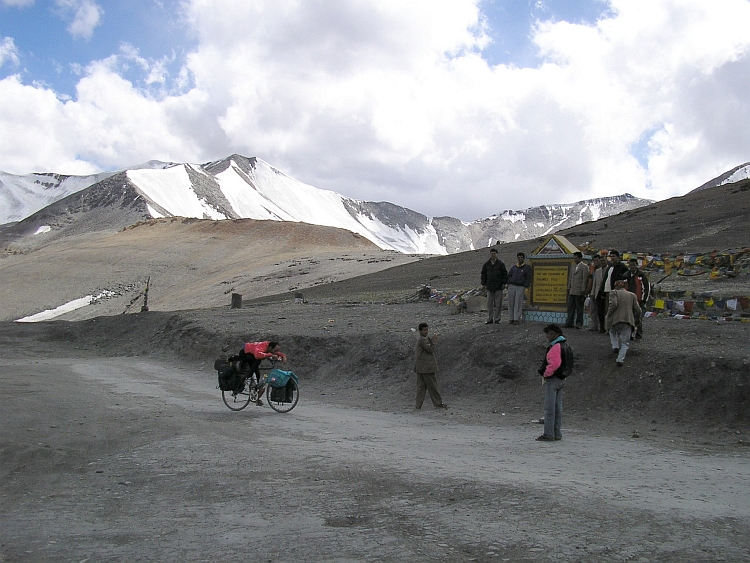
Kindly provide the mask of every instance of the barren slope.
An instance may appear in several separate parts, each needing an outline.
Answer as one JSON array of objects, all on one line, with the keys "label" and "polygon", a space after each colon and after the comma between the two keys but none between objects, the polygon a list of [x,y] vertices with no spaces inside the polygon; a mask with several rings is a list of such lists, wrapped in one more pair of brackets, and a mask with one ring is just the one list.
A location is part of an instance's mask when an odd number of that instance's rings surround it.
[{"label": "barren slope", "polygon": [[[380,269],[415,259],[398,253],[381,250],[362,237],[343,230],[296,223],[245,220],[219,221],[174,218],[150,220],[117,233],[95,233],[66,237],[32,252],[8,255],[0,260],[0,315],[3,320],[12,320],[58,306],[87,295],[97,296],[106,290],[116,294],[103,297],[100,302],[60,317],[69,320],[122,313],[130,301],[144,289],[147,278],[151,279],[148,305],[153,310],[175,310],[229,305],[232,292],[241,293],[245,299],[275,293],[290,291]],[[134,310],[141,309],[139,300]]]}]

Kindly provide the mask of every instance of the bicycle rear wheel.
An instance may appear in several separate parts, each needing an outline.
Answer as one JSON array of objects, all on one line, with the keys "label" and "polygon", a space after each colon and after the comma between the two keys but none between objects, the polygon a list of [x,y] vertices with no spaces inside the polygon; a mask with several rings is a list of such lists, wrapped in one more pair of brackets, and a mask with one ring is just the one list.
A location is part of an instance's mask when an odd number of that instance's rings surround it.
[{"label": "bicycle rear wheel", "polygon": [[257,391],[252,392],[246,385],[241,392],[236,394],[231,391],[222,391],[222,397],[224,402],[228,408],[234,411],[239,411],[245,408],[251,401],[254,394],[257,399]]},{"label": "bicycle rear wheel", "polygon": [[274,410],[281,413],[285,413],[291,411],[296,405],[299,399],[299,389],[297,383],[291,378],[286,388],[274,388],[269,385],[266,391],[266,396],[269,406]]}]

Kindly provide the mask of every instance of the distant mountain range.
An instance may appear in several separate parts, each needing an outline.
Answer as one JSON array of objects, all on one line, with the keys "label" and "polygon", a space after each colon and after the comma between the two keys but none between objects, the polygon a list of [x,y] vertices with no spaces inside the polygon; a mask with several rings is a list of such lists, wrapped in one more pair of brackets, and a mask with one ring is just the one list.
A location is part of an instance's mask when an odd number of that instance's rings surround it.
[{"label": "distant mountain range", "polygon": [[88,176],[68,176],[51,173],[40,173],[18,176],[0,172],[0,220],[3,241],[33,236],[38,244],[69,235],[102,230],[118,230],[137,222],[157,217],[177,216],[220,220],[245,218],[300,222],[345,229],[363,236],[381,248],[409,254],[448,254],[485,247],[495,243],[526,240],[653,203],[627,194],[564,204],[546,205],[518,211],[507,210],[487,218],[467,223],[451,217],[428,217],[415,211],[385,202],[363,202],[305,184],[286,175],[262,160],[236,155],[201,165],[152,161],[130,169]]}]

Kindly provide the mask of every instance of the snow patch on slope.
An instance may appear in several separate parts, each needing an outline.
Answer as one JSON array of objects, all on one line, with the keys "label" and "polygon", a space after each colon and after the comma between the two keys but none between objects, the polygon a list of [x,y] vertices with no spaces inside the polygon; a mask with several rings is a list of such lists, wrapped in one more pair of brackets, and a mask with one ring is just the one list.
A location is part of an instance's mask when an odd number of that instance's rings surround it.
[{"label": "snow patch on slope", "polygon": [[199,199],[192,187],[192,184],[184,165],[160,170],[131,170],[127,172],[128,179],[138,187],[150,201],[178,216],[215,219],[226,219],[227,217],[208,204],[205,200]]},{"label": "snow patch on slope", "polygon": [[747,179],[750,177],[750,166],[746,166],[739,169],[726,179],[722,184],[732,183]]}]

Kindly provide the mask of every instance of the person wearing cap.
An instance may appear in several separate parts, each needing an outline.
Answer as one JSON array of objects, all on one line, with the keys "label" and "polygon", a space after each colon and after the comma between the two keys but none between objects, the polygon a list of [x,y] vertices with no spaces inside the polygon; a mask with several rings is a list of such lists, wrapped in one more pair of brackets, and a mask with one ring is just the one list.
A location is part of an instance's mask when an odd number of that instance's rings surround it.
[{"label": "person wearing cap", "polygon": [[617,280],[624,279],[628,271],[627,266],[620,261],[620,253],[614,249],[609,250],[607,259],[608,265],[605,269],[602,281],[602,287],[601,292],[604,299],[604,305],[603,309],[605,313],[609,310],[608,303],[609,295],[614,288],[614,284]]},{"label": "person wearing cap", "polygon": [[481,287],[487,291],[487,299],[488,319],[485,324],[500,323],[502,300],[502,293],[505,285],[508,279],[508,273],[504,264],[498,257],[498,250],[494,246],[490,250],[490,258],[483,266],[481,272]]},{"label": "person wearing cap", "polygon": [[635,294],[626,290],[626,280],[616,280],[614,284],[614,289],[609,293],[608,308],[606,320],[606,328],[608,329],[613,352],[616,356],[616,366],[622,367],[630,343],[631,335],[642,312]]}]

